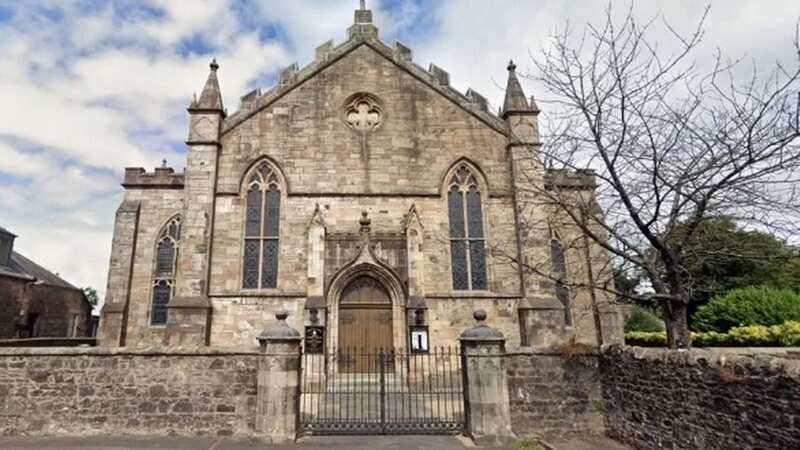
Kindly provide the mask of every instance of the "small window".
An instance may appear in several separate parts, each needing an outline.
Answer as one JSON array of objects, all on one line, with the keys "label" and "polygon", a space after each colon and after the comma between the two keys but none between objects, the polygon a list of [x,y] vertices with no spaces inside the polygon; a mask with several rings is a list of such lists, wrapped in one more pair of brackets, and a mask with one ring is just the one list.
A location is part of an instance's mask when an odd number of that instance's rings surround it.
[{"label": "small window", "polygon": [[242,285],[243,289],[276,288],[278,279],[280,224],[281,188],[277,174],[269,163],[263,162],[250,174],[246,196]]},{"label": "small window", "polygon": [[181,218],[177,216],[168,223],[160,234],[157,242],[152,296],[151,325],[166,325],[168,316],[168,304],[174,293],[174,286],[176,266],[180,236]]},{"label": "small window", "polygon": [[555,294],[557,299],[564,305],[565,311],[565,319],[567,324],[571,324],[571,314],[570,307],[569,290],[567,286],[567,271],[565,253],[561,242],[556,233],[551,230],[551,265],[552,275],[555,280]]},{"label": "small window", "polygon": [[467,165],[462,163],[450,180],[447,200],[450,236],[452,284],[454,290],[484,290],[488,289],[481,193],[475,177]]}]

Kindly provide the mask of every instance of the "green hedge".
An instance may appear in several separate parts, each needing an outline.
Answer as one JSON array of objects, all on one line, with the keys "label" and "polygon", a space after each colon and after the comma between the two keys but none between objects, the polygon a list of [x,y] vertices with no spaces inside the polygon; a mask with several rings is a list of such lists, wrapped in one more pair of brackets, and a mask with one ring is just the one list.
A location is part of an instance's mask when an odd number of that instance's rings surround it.
[{"label": "green hedge", "polygon": [[664,331],[665,327],[664,323],[651,309],[636,305],[632,305],[630,311],[629,315],[625,321],[624,328],[624,332],[634,332],[638,331],[645,332],[651,332]]},{"label": "green hedge", "polygon": [[754,286],[734,290],[713,299],[707,304],[700,307],[692,319],[692,328],[699,332],[714,331],[723,333],[735,327],[740,327],[752,325],[762,325],[769,326],[782,324],[788,321],[800,321],[800,295],[792,290],[775,288],[763,286]]},{"label": "green hedge", "polygon": [[[692,333],[692,345],[700,347],[785,347],[800,346],[800,321],[790,321],[783,324],[770,326],[756,325],[732,328],[726,333],[721,333],[714,331]],[[626,344],[640,346],[657,347],[666,346],[666,332],[629,332],[625,334]]]}]

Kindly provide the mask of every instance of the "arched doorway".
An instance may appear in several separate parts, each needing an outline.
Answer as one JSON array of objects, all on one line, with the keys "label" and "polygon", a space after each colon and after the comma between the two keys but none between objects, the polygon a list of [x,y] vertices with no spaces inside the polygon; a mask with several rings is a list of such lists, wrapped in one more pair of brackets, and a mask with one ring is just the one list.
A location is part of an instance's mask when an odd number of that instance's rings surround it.
[{"label": "arched doorway", "polygon": [[339,359],[339,371],[347,373],[365,373],[376,372],[380,369],[375,362],[375,355],[382,350],[387,353],[393,351],[393,337],[392,328],[393,324],[392,303],[389,293],[383,284],[373,277],[361,275],[349,283],[343,290],[339,303],[339,316],[338,339],[339,348],[341,352],[353,356]]}]

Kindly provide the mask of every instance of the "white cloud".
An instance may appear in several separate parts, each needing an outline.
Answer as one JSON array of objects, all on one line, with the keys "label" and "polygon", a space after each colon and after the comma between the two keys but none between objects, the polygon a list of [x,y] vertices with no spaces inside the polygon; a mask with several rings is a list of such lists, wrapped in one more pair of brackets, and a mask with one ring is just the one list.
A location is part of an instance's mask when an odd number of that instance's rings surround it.
[{"label": "white cloud", "polygon": [[[7,101],[0,112],[0,224],[19,234],[16,248],[74,283],[105,289],[114,213],[123,192],[118,185],[125,165],[155,166],[164,155],[178,168],[184,164],[180,149],[187,132],[186,107],[194,91],[199,93],[207,76],[209,59],[216,55],[221,65],[219,76],[225,104],[231,111],[238,107],[238,99],[263,79],[296,60],[303,64],[311,61],[315,47],[330,39],[342,42],[351,23],[357,0],[252,0],[251,4],[230,0],[189,1],[103,2],[90,11],[77,0],[41,0],[34,2],[0,0],[0,6],[14,10],[12,18],[0,23],[0,97]],[[389,43],[399,34],[415,51],[414,60],[425,68],[431,61],[451,72],[451,82],[462,91],[470,86],[488,97],[495,107],[502,102],[508,58],[515,58],[523,73],[533,71],[530,55],[546,43],[547,34],[569,19],[576,28],[602,17],[605,2],[486,0],[406,1],[394,6],[387,1],[369,0],[381,36]],[[731,56],[750,56],[764,66],[776,60],[792,60],[790,41],[800,9],[800,3],[792,0],[772,1],[768,7],[756,0],[718,1],[707,24],[705,52],[719,45]],[[685,31],[702,12],[702,3],[691,0],[637,2],[636,15],[648,18],[660,10],[679,28]],[[540,98],[547,95],[534,82],[524,81],[526,92]],[[58,14],[43,14],[43,8],[58,9]],[[150,14],[142,8],[158,10],[160,14]],[[270,27],[269,34],[253,27]]]}]

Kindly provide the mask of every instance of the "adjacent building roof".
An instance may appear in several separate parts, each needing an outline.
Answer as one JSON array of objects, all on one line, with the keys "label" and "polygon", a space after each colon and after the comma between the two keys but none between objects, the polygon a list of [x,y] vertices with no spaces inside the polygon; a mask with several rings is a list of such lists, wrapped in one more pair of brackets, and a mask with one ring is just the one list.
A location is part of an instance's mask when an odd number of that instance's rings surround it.
[{"label": "adjacent building roof", "polygon": [[8,230],[0,226],[0,234],[4,234],[8,235],[12,237],[17,237],[17,236]]},{"label": "adjacent building roof", "polygon": [[0,266],[0,275],[4,275],[31,280],[41,280],[43,284],[70,289],[74,289],[78,290],[78,288],[57,275],[34,262],[28,258],[16,252],[12,252],[9,266]]}]

